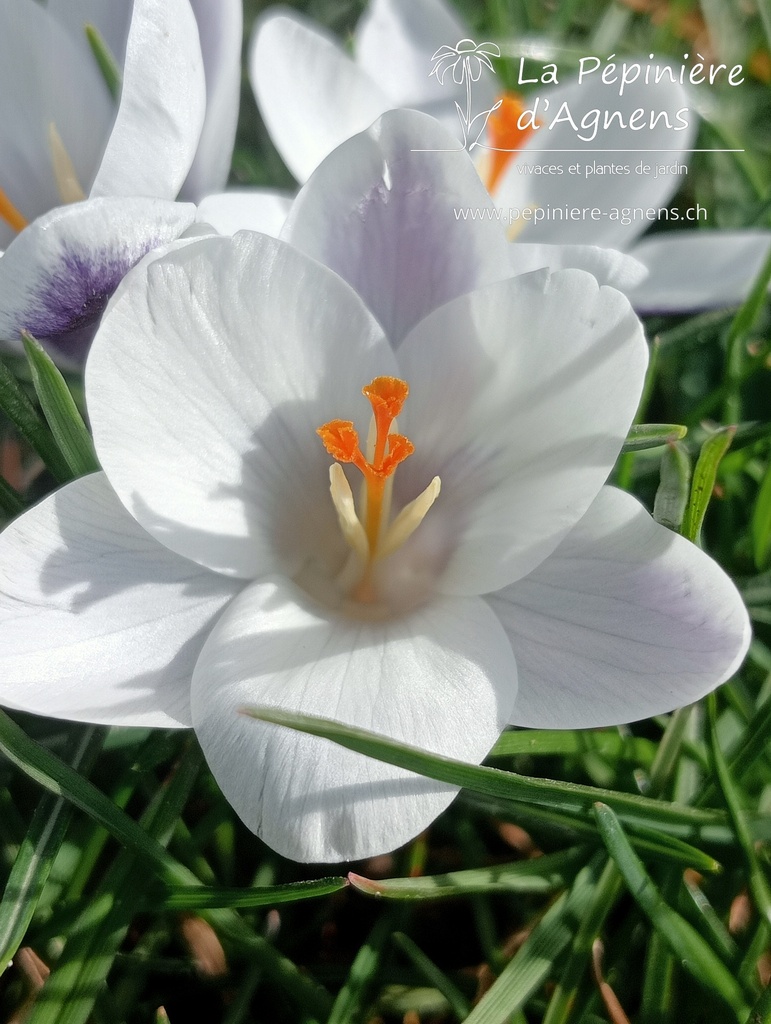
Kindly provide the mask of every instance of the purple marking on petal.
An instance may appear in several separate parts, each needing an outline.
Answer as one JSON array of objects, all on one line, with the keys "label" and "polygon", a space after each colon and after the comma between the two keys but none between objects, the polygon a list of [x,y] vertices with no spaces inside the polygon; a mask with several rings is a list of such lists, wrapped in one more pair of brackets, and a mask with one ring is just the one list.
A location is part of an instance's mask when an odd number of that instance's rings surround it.
[{"label": "purple marking on petal", "polygon": [[148,252],[163,243],[158,237],[144,241],[137,247],[105,248],[100,251],[63,247],[57,267],[41,284],[36,307],[28,311],[24,318],[24,328],[39,340],[76,363],[83,361],[109,299],[127,272]]}]

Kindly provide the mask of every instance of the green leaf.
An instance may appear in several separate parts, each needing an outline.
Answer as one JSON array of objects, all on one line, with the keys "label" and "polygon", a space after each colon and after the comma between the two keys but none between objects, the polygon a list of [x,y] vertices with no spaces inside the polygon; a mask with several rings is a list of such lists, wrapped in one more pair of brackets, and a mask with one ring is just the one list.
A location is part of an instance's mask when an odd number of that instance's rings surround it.
[{"label": "green leaf", "polygon": [[715,486],[718,465],[731,444],[736,428],[732,426],[718,428],[704,443],[694,470],[690,498],[683,518],[682,535],[695,543],[699,543],[703,521]]},{"label": "green leaf", "polygon": [[688,427],[674,424],[636,424],[631,427],[622,448],[622,454],[673,444],[686,436]]},{"label": "green leaf", "polygon": [[343,877],[326,877],[321,879],[245,889],[241,888],[206,886],[169,886],[163,891],[148,898],[151,906],[168,910],[193,910],[217,908],[250,908],[262,906],[270,906],[327,895],[345,888],[349,882]]},{"label": "green leaf", "polygon": [[702,984],[720,997],[737,1015],[737,1019],[744,1021],[749,1011],[743,992],[730,971],[693,927],[671,908],[663,898],[632,848],[617,817],[608,805],[597,803],[594,809],[599,829],[609,852],[619,869],[632,896],[650,920],[653,927],[670,947],[684,968]]},{"label": "green leaf", "polygon": [[39,456],[58,482],[66,482],[72,478],[72,472],[52,436],[50,431],[13,374],[4,363],[0,360],[0,408],[14,425],[20,434]]},{"label": "green leaf", "polygon": [[528,777],[490,767],[473,765],[427,752],[368,731],[354,728],[325,718],[295,714],[273,708],[243,708],[242,713],[254,718],[329,739],[347,748],[432,778],[501,799],[539,805],[574,819],[578,825],[585,823],[594,802],[601,799],[615,807],[625,822],[643,829],[657,829],[673,837],[698,837],[702,829],[718,825],[713,838],[724,834],[725,814],[652,800],[640,796],[570,783]]},{"label": "green leaf", "polygon": [[72,474],[77,477],[96,471],[99,467],[92,441],[63,377],[39,342],[26,332],[21,333],[31,371],[33,383],[47,421],[58,446],[62,453]]},{"label": "green leaf", "polygon": [[113,100],[117,101],[120,97],[122,82],[121,70],[106,42],[95,26],[87,23],[84,27],[86,36],[101,73]]},{"label": "green leaf", "polygon": [[566,886],[586,859],[586,851],[582,847],[567,850],[529,860],[499,865],[489,868],[471,869],[431,876],[407,877],[373,880],[350,872],[348,878],[353,887],[367,895],[394,900],[423,900],[490,892],[549,892]]},{"label": "green leaf", "polygon": [[689,497],[691,472],[690,459],[684,446],[678,443],[674,443],[668,446],[661,459],[660,476],[660,483],[656,493],[653,511],[653,518],[662,525],[676,532],[680,532]]}]

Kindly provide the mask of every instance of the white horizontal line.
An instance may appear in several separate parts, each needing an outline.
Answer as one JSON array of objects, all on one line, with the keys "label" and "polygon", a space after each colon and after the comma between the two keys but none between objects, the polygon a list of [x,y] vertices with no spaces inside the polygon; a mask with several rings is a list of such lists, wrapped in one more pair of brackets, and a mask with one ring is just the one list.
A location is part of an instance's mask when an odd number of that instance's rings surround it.
[{"label": "white horizontal line", "polygon": [[[676,153],[684,154],[689,153],[745,153],[746,149],[615,149],[590,149],[586,148],[578,149],[555,149],[533,150],[529,147],[508,150],[496,149],[480,145],[476,148],[503,153],[514,153],[531,152],[546,155],[553,153]],[[411,152],[464,152],[464,149],[412,149]]]}]

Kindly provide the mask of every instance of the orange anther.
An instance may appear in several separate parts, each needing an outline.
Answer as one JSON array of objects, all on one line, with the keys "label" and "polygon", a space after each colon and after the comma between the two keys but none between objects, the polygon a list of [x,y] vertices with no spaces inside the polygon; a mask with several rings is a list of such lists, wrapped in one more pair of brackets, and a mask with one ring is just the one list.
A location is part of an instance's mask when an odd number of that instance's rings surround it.
[{"label": "orange anther", "polygon": [[519,128],[519,121],[527,106],[520,97],[514,94],[504,94],[501,98],[501,105],[487,120],[488,142],[491,150],[488,154],[489,162],[486,177],[486,184],[488,191],[492,192],[511,161],[517,157],[517,150],[521,149],[534,130],[531,124],[523,128]]},{"label": "orange anther", "polygon": [[4,220],[14,231],[21,232],[29,223],[11,202],[3,190],[0,188],[0,219]]}]

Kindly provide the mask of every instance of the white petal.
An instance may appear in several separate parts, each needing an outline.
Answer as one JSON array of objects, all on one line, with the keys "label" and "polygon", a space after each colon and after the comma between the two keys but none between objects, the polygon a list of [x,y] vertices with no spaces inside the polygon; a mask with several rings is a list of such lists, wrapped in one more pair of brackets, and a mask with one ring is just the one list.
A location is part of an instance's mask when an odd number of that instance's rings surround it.
[{"label": "white petal", "polygon": [[[40,4],[29,0],[0,0],[0,186],[28,223],[61,202],[54,179],[48,136],[49,124],[55,125],[71,158],[82,187],[88,190],[96,171],[113,117],[112,101],[84,38],[74,40]],[[0,247],[7,246],[14,234],[0,218]]]},{"label": "white petal", "polygon": [[35,221],[13,241],[0,262],[0,337],[13,340],[25,329],[47,345],[55,356],[70,364],[81,363],[107,301],[125,274],[149,251],[178,237],[194,221],[194,206],[153,199],[104,198],[58,207]]},{"label": "white petal", "polygon": [[442,307],[417,326],[398,351],[400,370],[412,389],[398,426],[415,445],[415,454],[397,471],[395,488],[401,505],[419,493],[436,474],[441,478],[443,491],[408,545],[432,552],[437,569],[446,561],[438,586],[446,593],[483,593],[496,590],[529,572],[552,551],[588,508],[609,474],[634,415],[643,384],[647,353],[642,327],[624,296],[611,288],[599,288],[593,278],[580,270],[540,272],[489,286]]},{"label": "white petal", "polygon": [[239,590],[239,583],[212,574],[162,548],[127,514],[101,473],[74,481],[16,520],[0,536],[0,701],[7,706],[39,714],[86,722],[171,728],[191,725],[189,700],[191,672],[203,642],[218,614]]},{"label": "white petal", "polygon": [[243,26],[242,0],[190,0],[198,23],[206,83],[206,114],[194,162],[181,190],[180,198],[196,201],[208,193],[222,189],[225,185],[229,174],[238,116],[241,81],[241,57]]},{"label": "white petal", "polygon": [[608,285],[623,291],[627,294],[644,280],[648,273],[647,268],[633,256],[611,249],[588,245],[551,245],[535,243],[515,242],[510,245],[510,265],[513,276],[541,269],[553,271],[563,269],[581,269],[591,273],[601,285]]},{"label": "white petal", "polygon": [[701,698],[737,671],[751,639],[748,616],[736,588],[717,563],[685,539],[658,525],[632,496],[611,488],[604,488],[585,516],[552,555],[528,577],[487,599],[508,632],[518,662],[520,689],[511,722],[538,728],[581,728],[624,723],[663,713]]},{"label": "white petal", "polygon": [[368,127],[378,116],[395,105],[346,54],[335,39],[308,20],[283,7],[267,12],[256,22],[249,49],[249,75],[261,113],[273,141],[289,169],[300,182],[304,182],[327,155],[345,140]]},{"label": "white petal", "polygon": [[491,202],[468,157],[438,123],[426,115],[414,111],[399,110],[387,113],[370,128],[338,149],[321,165],[299,194],[291,210],[282,237],[336,271],[353,285],[379,320],[392,343],[397,346],[408,331],[432,309],[487,282],[508,275],[508,247],[502,227],[494,218],[464,219],[462,210],[492,212]]},{"label": "white petal", "polygon": [[127,44],[118,114],[91,191],[92,196],[120,195],[149,196],[171,199],[176,197],[193,161],[201,132],[206,106],[206,87],[197,24],[188,0],[135,0]]},{"label": "white petal", "polygon": [[[520,206],[525,179],[529,203],[545,212],[544,220],[527,222],[518,240],[566,244],[589,244],[624,249],[651,225],[644,211],[665,207],[677,188],[697,130],[697,119],[685,90],[679,85],[664,81],[644,84],[643,77],[627,88],[621,98],[616,95],[617,87],[605,86],[596,75],[580,84],[541,92],[540,118],[543,126],[527,141],[525,150],[512,162],[494,193],[498,207]],[[582,142],[580,136],[590,139],[592,132],[580,129],[581,120],[593,111],[620,111],[626,127],[620,129],[617,118],[606,130],[600,125],[594,140]],[[580,131],[565,122],[549,127],[563,102],[567,104]],[[586,173],[586,167],[607,167],[611,165],[627,167],[630,173]],[[642,130],[629,129],[630,119],[637,108],[646,112]],[[562,173],[530,174],[526,170],[536,166],[562,166]],[[662,120],[651,130],[648,118],[666,111],[671,127],[667,128]],[[682,111],[688,127],[680,130],[676,112]],[[642,162],[652,169],[647,173],[637,174],[634,169]],[[578,163],[583,171],[579,174],[568,173],[571,163]],[[653,169],[658,166],[671,169],[657,174]],[[549,99],[549,111],[543,112],[544,100]],[[598,219],[593,219],[592,209],[599,210]]]},{"label": "white petal", "polygon": [[197,221],[209,224],[220,234],[232,235],[241,230],[250,230],[278,237],[282,229],[292,202],[292,197],[287,193],[264,189],[234,190],[207,196],[198,205]]},{"label": "white petal", "polygon": [[767,231],[687,231],[657,234],[639,243],[631,254],[649,269],[649,276],[630,293],[630,298],[637,309],[649,312],[674,313],[741,303],[747,295],[771,248],[771,232]]},{"label": "white petal", "polygon": [[458,790],[349,751],[327,741],[251,720],[237,713],[244,706],[268,706],[328,717],[442,754],[478,763],[494,743],[513,705],[516,692],[516,669],[510,646],[496,618],[481,600],[441,599],[396,621],[369,623],[328,615],[289,583],[268,581],[250,586],[225,613],[207,642],[195,669],[191,702],[194,726],[216,780],[244,823],[281,854],[300,861],[342,861],[388,852],[421,832],[450,802]]},{"label": "white petal", "polygon": [[393,356],[376,324],[353,291],[337,276],[275,239],[245,231],[234,237],[201,239],[138,268],[119,290],[105,315],[86,367],[89,410],[99,457],[123,503],[149,532],[171,549],[210,568],[247,578],[278,569],[294,575],[306,559],[318,552],[335,559],[342,541],[328,492],[330,463],[315,429],[334,418],[358,420],[365,437],[368,408],[360,388],[378,374],[394,374]]},{"label": "white petal", "polygon": [[433,64],[432,55],[444,44],[453,45],[468,35],[468,29],[441,0],[371,0],[356,29],[354,40],[356,62],[390,98],[394,107],[419,107],[432,102],[452,103],[456,99],[465,98],[465,90],[458,91],[443,87],[436,77],[430,76]]}]

